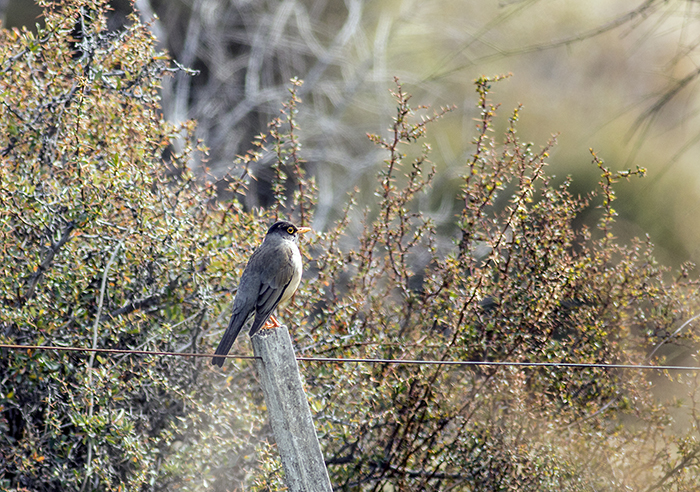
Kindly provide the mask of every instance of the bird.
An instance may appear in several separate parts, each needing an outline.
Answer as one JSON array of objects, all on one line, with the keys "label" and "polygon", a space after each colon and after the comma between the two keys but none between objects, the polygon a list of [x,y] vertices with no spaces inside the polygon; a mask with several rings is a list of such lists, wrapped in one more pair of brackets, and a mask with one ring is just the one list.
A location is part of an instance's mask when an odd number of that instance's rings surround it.
[{"label": "bird", "polygon": [[248,335],[253,336],[270,319],[272,329],[281,326],[272,314],[279,304],[289,299],[296,291],[300,282],[302,273],[302,260],[298,245],[298,236],[312,230],[307,227],[298,227],[288,221],[277,221],[269,228],[262,243],[251,256],[243,272],[233,304],[232,314],[227,328],[215,352],[216,356],[212,358],[212,364],[222,367],[225,360],[224,356],[228,354],[241,329],[251,317],[255,316]]}]

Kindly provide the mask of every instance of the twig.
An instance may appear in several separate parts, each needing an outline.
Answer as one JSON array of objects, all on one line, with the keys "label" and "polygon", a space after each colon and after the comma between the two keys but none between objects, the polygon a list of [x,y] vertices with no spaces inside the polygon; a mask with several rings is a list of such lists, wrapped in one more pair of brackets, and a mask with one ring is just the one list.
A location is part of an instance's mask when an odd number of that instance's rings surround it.
[{"label": "twig", "polygon": [[61,238],[56,243],[52,244],[46,256],[42,262],[37,268],[35,272],[31,275],[27,281],[28,285],[23,301],[28,301],[34,297],[36,291],[36,287],[43,274],[50,266],[57,252],[68,242],[71,237],[71,233],[75,229],[76,225],[75,221],[70,221],[64,229]]},{"label": "twig", "polygon": [[[98,307],[93,328],[92,353],[91,351],[87,368],[88,370],[88,387],[92,387],[92,370],[96,352],[94,351],[97,347],[97,337],[101,314],[109,271],[122,245],[122,241],[120,241],[115,248],[107,264],[103,273],[100,292]],[[91,465],[92,449],[92,442],[90,439],[87,444],[88,446],[88,458],[86,464],[87,467],[85,479],[81,488],[81,492],[84,489],[92,473]],[[88,410],[88,417],[92,419],[94,406],[94,391],[90,391],[90,400]]]}]

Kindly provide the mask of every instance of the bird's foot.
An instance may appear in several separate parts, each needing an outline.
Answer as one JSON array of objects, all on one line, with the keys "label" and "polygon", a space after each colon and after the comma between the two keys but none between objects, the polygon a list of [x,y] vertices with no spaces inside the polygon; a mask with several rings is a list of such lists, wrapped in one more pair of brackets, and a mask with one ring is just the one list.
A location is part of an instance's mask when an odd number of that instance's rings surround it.
[{"label": "bird's foot", "polygon": [[271,315],[261,328],[261,329],[266,330],[279,328],[281,325],[277,319],[272,315]]}]

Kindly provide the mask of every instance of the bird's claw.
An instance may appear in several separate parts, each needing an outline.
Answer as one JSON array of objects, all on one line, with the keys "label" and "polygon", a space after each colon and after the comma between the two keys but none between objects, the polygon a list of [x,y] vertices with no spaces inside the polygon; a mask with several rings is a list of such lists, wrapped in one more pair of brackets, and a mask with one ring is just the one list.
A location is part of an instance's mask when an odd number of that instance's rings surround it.
[{"label": "bird's claw", "polygon": [[277,319],[272,315],[271,315],[261,328],[261,330],[266,330],[279,328],[281,325]]}]

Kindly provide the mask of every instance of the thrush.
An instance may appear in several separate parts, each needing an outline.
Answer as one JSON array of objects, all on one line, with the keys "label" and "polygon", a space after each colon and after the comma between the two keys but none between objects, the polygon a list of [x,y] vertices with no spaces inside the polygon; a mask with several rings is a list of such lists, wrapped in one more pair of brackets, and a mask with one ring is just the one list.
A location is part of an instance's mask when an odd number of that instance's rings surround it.
[{"label": "thrush", "polygon": [[297,289],[302,275],[302,261],[298,246],[298,236],[311,230],[307,227],[297,227],[290,222],[278,221],[270,227],[262,243],[251,256],[242,275],[233,305],[233,310],[229,324],[216,350],[212,363],[221,367],[225,360],[224,356],[228,354],[239,333],[248,320],[254,315],[254,320],[249,331],[251,337],[270,320],[272,328],[280,326],[273,313],[279,304],[289,299]]}]

